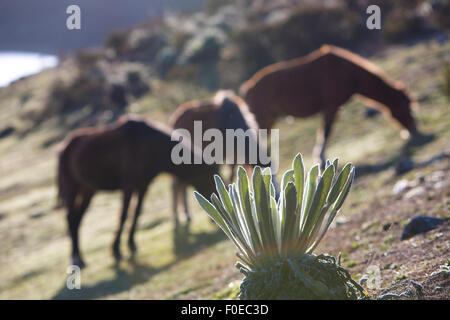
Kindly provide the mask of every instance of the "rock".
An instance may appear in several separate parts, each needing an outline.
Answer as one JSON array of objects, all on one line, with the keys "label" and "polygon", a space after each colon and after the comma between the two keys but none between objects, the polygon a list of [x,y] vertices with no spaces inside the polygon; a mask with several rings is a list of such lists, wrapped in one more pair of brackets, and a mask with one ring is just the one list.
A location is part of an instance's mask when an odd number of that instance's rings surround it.
[{"label": "rock", "polygon": [[44,214],[46,213],[41,212],[37,212],[35,213],[34,213],[30,215],[30,219],[38,219],[46,215]]},{"label": "rock", "polygon": [[405,179],[403,179],[398,181],[397,182],[393,188],[393,194],[399,194],[404,192],[407,190],[411,189],[411,185],[409,181]]},{"label": "rock", "polygon": [[395,173],[398,175],[400,175],[410,171],[414,168],[414,164],[412,160],[408,159],[403,159],[398,161],[395,167]]},{"label": "rock", "polygon": [[423,290],[423,286],[417,282],[416,282],[412,280],[411,279],[410,283],[415,290],[419,299],[421,299],[423,296],[424,295]]},{"label": "rock", "polygon": [[444,181],[441,181],[437,182],[436,185],[435,183],[433,187],[435,188],[433,189],[444,189],[446,187],[447,183]]},{"label": "rock", "polygon": [[368,278],[365,274],[364,277],[363,275],[359,281],[359,284],[363,286],[364,286],[368,279]]},{"label": "rock", "polygon": [[347,218],[343,216],[339,216],[341,217],[338,217],[335,221],[336,226],[338,226],[348,223],[350,220]]},{"label": "rock", "polygon": [[366,107],[365,113],[365,117],[368,118],[372,118],[380,114],[380,113],[381,112],[376,109],[370,107]]},{"label": "rock", "polygon": [[417,216],[412,219],[404,228],[401,238],[401,240],[405,240],[419,234],[424,233],[436,228],[448,219],[443,219],[431,217],[423,216]]},{"label": "rock", "polygon": [[445,177],[445,172],[441,170],[437,171],[435,171],[430,174],[429,179],[433,182],[437,182],[442,181]]},{"label": "rock", "polygon": [[122,108],[126,106],[127,105],[126,92],[125,86],[122,84],[117,83],[113,83],[111,86],[109,96],[110,100],[116,107],[117,108]]},{"label": "rock", "polygon": [[415,177],[416,180],[418,184],[423,184],[425,181],[425,175],[421,172],[420,172],[416,174]]},{"label": "rock", "polygon": [[426,94],[422,95],[420,95],[417,100],[418,103],[423,103],[429,100],[430,100],[430,96]]},{"label": "rock", "polygon": [[130,70],[127,74],[127,84],[126,86],[129,92],[136,98],[138,98],[151,91],[151,89],[149,85],[143,81],[141,74],[137,71]]},{"label": "rock", "polygon": [[5,128],[0,130],[0,139],[8,137],[10,135],[15,132],[15,128],[10,126],[9,126]]},{"label": "rock", "polygon": [[426,192],[426,188],[422,186],[419,186],[412,189],[405,194],[405,198],[407,199],[411,199],[425,194]]},{"label": "rock", "polygon": [[286,116],[285,118],[285,122],[290,125],[294,124],[295,120],[295,118],[294,117],[289,115],[290,116]]},{"label": "rock", "polygon": [[448,38],[447,34],[443,33],[440,34],[435,37],[436,42],[440,45],[442,46],[443,45],[447,42]]}]

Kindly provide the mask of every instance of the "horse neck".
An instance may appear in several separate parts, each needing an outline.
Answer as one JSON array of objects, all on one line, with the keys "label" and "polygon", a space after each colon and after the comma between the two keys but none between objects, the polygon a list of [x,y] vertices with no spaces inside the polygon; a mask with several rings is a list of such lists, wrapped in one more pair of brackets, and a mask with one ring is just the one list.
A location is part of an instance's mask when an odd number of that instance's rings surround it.
[{"label": "horse neck", "polygon": [[[192,163],[185,163],[175,164],[170,157],[166,162],[165,171],[187,182],[192,182],[200,176],[205,175],[206,172],[210,172],[213,173],[216,166],[206,164],[203,162],[199,164],[193,164],[194,157],[194,153],[192,150],[190,155]],[[171,152],[171,148],[168,153],[170,156]]]},{"label": "horse neck", "polygon": [[375,101],[391,109],[394,104],[392,99],[398,90],[394,87],[386,80],[381,76],[371,72],[368,70],[360,66],[355,64],[353,75],[355,86],[355,92],[359,94]]}]

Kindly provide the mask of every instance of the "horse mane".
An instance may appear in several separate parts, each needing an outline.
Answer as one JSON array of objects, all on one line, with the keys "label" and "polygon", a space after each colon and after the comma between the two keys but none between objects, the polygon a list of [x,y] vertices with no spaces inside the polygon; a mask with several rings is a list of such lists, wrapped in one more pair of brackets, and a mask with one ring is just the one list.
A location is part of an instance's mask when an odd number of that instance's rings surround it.
[{"label": "horse mane", "polygon": [[65,149],[68,144],[75,139],[80,137],[89,135],[96,134],[108,131],[112,129],[117,129],[125,125],[130,122],[140,123],[147,126],[159,131],[169,136],[170,136],[170,129],[158,122],[153,121],[136,114],[127,114],[119,117],[117,121],[110,123],[101,125],[94,127],[88,127],[80,128],[76,129],[69,133],[63,141],[58,144],[57,148],[58,152],[60,152]]},{"label": "horse mane", "polygon": [[235,105],[242,115],[247,125],[250,129],[259,130],[259,125],[258,125],[254,115],[250,110],[248,106],[245,101],[231,90],[219,90],[215,95],[213,99],[214,103],[222,108],[227,104],[231,104]]},{"label": "horse mane", "polygon": [[201,100],[194,100],[186,102],[180,105],[170,116],[168,121],[170,126],[172,127],[176,124],[177,120],[181,117],[186,113],[192,111],[190,110],[202,111],[206,111],[219,107],[212,103],[211,99],[203,99]]},{"label": "horse mane", "polygon": [[190,112],[194,110],[198,112],[214,110],[218,110],[227,106],[235,105],[242,115],[249,128],[257,130],[259,127],[255,118],[245,101],[231,90],[219,90],[212,98],[199,100],[194,100],[181,104],[179,108],[173,112],[169,119],[169,122],[172,128],[178,119],[187,112]]},{"label": "horse mane", "polygon": [[328,50],[329,53],[341,58],[347,60],[371,73],[377,76],[387,84],[397,90],[402,91],[410,98],[412,107],[414,108],[418,105],[411,93],[407,88],[402,82],[391,79],[382,69],[370,61],[354,53],[342,48],[330,45],[323,45],[321,49]]},{"label": "horse mane", "polygon": [[239,93],[241,97],[245,98],[248,91],[259,81],[267,75],[275,72],[295,66],[307,63],[323,55],[327,51],[326,44],[319,49],[312,52],[304,56],[284,61],[277,62],[273,64],[266,66],[259,70],[249,79],[242,84],[239,89]]},{"label": "horse mane", "polygon": [[159,131],[170,136],[171,134],[171,130],[165,125],[159,122],[151,120],[151,119],[143,117],[143,116],[135,114],[127,114],[120,117],[117,122],[112,124],[113,126],[116,125],[119,127],[127,123],[132,122],[140,123]]},{"label": "horse mane", "polygon": [[379,67],[370,61],[348,50],[338,47],[326,44],[319,49],[325,54],[331,54],[351,62],[356,65],[377,76],[389,85],[394,88],[398,90],[406,90],[406,88],[402,82],[393,80],[387,76],[385,72]]}]

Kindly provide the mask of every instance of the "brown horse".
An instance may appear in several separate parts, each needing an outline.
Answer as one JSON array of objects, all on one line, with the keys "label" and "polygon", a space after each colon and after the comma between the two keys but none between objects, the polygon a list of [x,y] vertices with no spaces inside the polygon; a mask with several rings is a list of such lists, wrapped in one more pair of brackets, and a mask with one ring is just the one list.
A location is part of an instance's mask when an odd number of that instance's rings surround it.
[{"label": "brown horse", "polygon": [[81,267],[85,265],[80,254],[78,239],[78,231],[83,216],[94,194],[100,190],[121,190],[123,194],[123,204],[119,224],[113,245],[113,254],[117,262],[121,259],[120,246],[120,240],[123,227],[126,220],[130,201],[134,194],[137,198],[137,202],[128,240],[128,245],[133,255],[136,250],[134,235],[143,200],[149,184],[160,173],[165,172],[173,174],[185,183],[193,185],[199,192],[206,196],[210,196],[214,187],[213,175],[218,172],[217,166],[203,164],[193,165],[185,164],[175,165],[171,158],[171,150],[178,142],[171,140],[171,135],[164,129],[154,124],[135,117],[122,117],[118,122],[103,128],[89,128],[76,131],[65,140],[64,147],[59,156],[58,177],[59,200],[67,209],[68,228],[72,242],[72,263]]},{"label": "brown horse", "polygon": [[[253,130],[248,132],[256,134],[249,136],[256,144],[258,127],[253,114],[249,111],[245,102],[231,91],[227,90],[219,90],[212,99],[198,100],[189,101],[179,106],[170,118],[169,122],[173,129],[186,129],[190,133],[191,139],[191,145],[194,145],[194,121],[201,121],[203,130],[214,129],[219,129],[224,138],[228,129],[241,129],[245,132],[249,129]],[[180,182],[178,178],[174,176],[173,181],[173,211],[176,220],[180,203],[184,212],[188,220],[190,220],[186,198],[186,185]],[[233,160],[234,164],[230,164],[231,168],[230,183],[233,181],[235,170],[235,164],[242,164],[251,175],[254,165],[267,166],[259,163],[259,155],[255,164],[249,165],[249,158],[248,154],[249,150],[249,141],[246,141],[244,148],[246,153],[244,162],[239,162],[236,148]],[[227,157],[226,150],[226,145],[224,142],[223,149],[224,161]],[[263,146],[258,143],[257,150]],[[204,147],[196,145],[202,149]]]},{"label": "brown horse", "polygon": [[291,115],[297,117],[307,117],[322,112],[324,119],[324,126],[318,133],[317,143],[314,149],[314,157],[324,163],[326,143],[339,108],[355,94],[363,95],[377,108],[382,110],[403,127],[402,136],[406,137],[417,132],[416,125],[410,108],[416,104],[412,99],[402,84],[388,79],[376,66],[359,56],[346,50],[325,44],[319,49],[303,57],[271,65],[260,70],[240,87],[240,91],[261,128],[271,128],[280,115]]}]

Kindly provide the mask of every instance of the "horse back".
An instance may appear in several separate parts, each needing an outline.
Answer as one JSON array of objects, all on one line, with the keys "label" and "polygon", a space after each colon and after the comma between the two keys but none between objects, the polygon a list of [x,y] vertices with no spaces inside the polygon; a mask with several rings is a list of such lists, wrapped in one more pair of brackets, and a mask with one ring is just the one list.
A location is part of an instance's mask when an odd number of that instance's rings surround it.
[{"label": "horse back", "polygon": [[129,185],[135,186],[140,184],[144,184],[155,175],[160,161],[158,155],[170,137],[165,133],[141,121],[129,120],[104,129],[81,132],[74,136],[68,145],[68,159],[71,173],[76,181],[95,190],[112,190],[121,189]]},{"label": "horse back", "polygon": [[264,68],[258,72],[249,80],[241,86],[241,91],[251,110],[259,119],[268,116],[290,115],[298,117],[307,117],[318,113],[325,109],[329,108],[331,104],[338,105],[335,101],[344,101],[348,99],[352,90],[348,71],[352,64],[334,53],[332,47],[325,46],[307,56],[283,62]]}]

